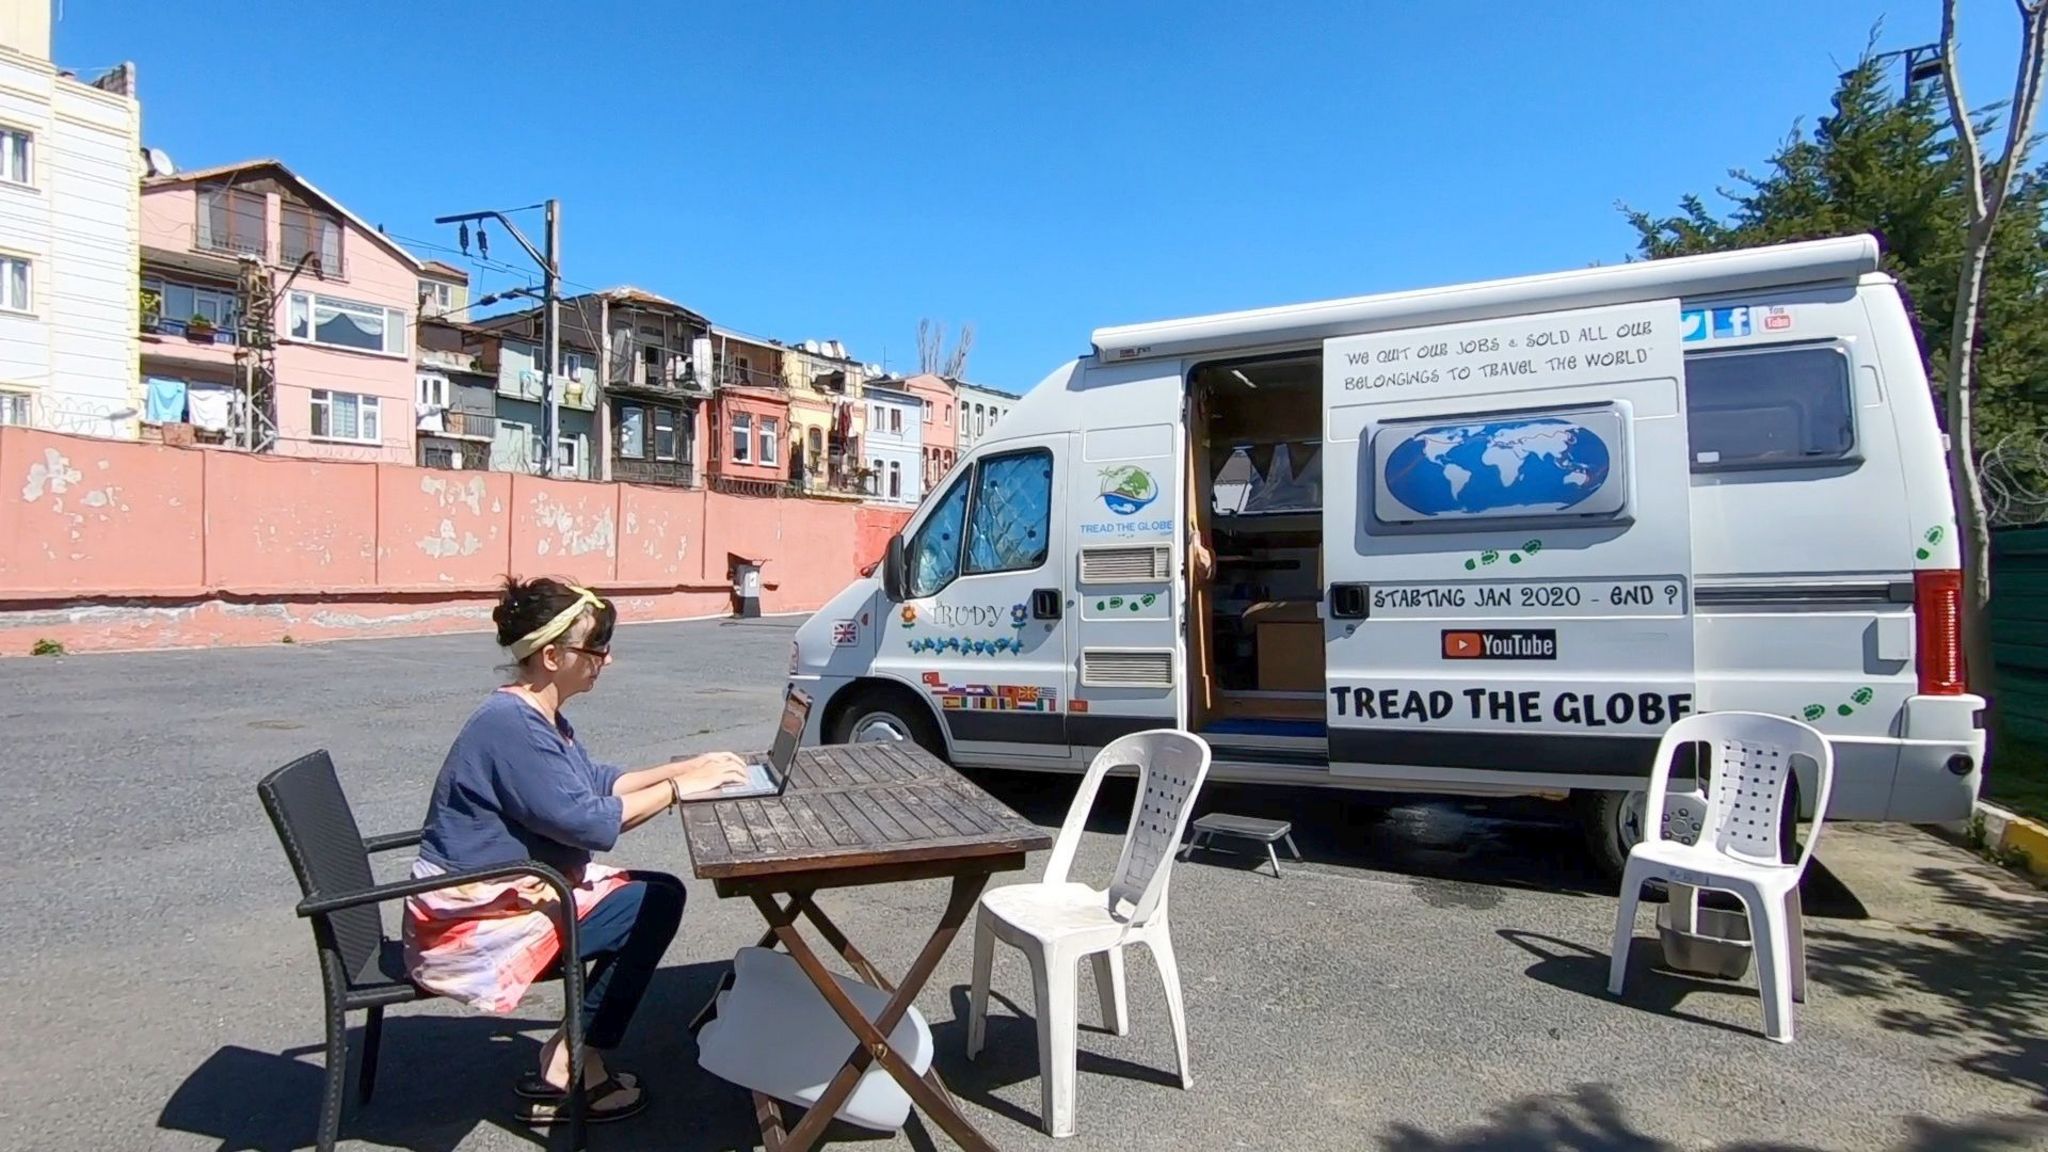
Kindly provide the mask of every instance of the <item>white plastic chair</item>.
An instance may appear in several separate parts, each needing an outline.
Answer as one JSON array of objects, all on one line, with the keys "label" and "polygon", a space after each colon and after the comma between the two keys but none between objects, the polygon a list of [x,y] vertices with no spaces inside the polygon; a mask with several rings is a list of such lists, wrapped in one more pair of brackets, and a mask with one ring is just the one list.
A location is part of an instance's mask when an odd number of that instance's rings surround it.
[{"label": "white plastic chair", "polygon": [[[967,1053],[972,1060],[983,1048],[990,976],[998,938],[1025,953],[1032,967],[1036,1005],[1043,1125],[1054,1138],[1073,1135],[1077,1049],[1077,966],[1083,957],[1092,959],[1105,1025],[1118,1036],[1128,1032],[1122,948],[1135,943],[1150,948],[1163,983],[1170,1014],[1182,1088],[1191,1087],[1183,1001],[1168,925],[1168,881],[1181,836],[1211,761],[1210,747],[1199,737],[1176,730],[1151,730],[1120,737],[1102,750],[1090,766],[1058,836],[1044,878],[1038,883],[1010,885],[983,894],[977,913]],[[1100,784],[1110,768],[1129,766],[1138,770],[1137,798],[1112,884],[1101,890],[1067,879]]]},{"label": "white plastic chair", "polygon": [[[1671,900],[1687,905],[1687,928],[1698,897],[1679,888],[1724,890],[1738,896],[1745,908],[1757,966],[1767,1037],[1787,1043],[1793,1039],[1792,1003],[1805,1001],[1805,953],[1799,884],[1819,837],[1832,783],[1832,749],[1823,735],[1807,724],[1779,716],[1748,712],[1715,712],[1686,717],[1670,727],[1661,739],[1649,789],[1643,840],[1631,850],[1626,865],[1612,947],[1609,992],[1618,996],[1622,992],[1641,886],[1659,878],[1672,887]],[[1811,760],[1817,788],[1813,823],[1796,863],[1781,862],[1780,824],[1797,756]],[[1701,786],[1697,814],[1674,821],[1665,808],[1674,751],[1694,742],[1711,748],[1710,772]],[[1669,838],[1671,833],[1690,833],[1690,840]]]}]

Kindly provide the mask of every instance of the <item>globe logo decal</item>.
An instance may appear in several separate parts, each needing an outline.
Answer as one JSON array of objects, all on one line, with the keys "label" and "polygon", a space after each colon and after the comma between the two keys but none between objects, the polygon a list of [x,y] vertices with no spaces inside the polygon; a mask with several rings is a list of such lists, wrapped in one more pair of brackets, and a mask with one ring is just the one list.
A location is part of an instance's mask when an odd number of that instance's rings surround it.
[{"label": "globe logo decal", "polygon": [[1607,443],[1588,427],[1569,419],[1547,417],[1522,420],[1444,425],[1419,430],[1402,440],[1388,453],[1383,473],[1386,492],[1420,515],[1482,514],[1516,510],[1566,511],[1600,492],[1610,477],[1611,455]]},{"label": "globe logo decal", "polygon": [[1155,501],[1159,494],[1156,483],[1147,471],[1136,466],[1122,465],[1103,469],[1101,473],[1101,498],[1110,511],[1120,516],[1133,515]]}]

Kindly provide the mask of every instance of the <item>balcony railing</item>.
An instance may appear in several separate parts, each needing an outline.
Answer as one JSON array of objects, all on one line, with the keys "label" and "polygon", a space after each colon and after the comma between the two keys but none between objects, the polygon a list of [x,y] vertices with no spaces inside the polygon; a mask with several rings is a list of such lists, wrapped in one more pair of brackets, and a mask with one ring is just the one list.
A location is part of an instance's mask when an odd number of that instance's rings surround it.
[{"label": "balcony railing", "polygon": [[195,343],[232,344],[235,338],[233,327],[196,324],[188,320],[176,320],[144,314],[141,321],[142,332],[168,336],[181,336]]},{"label": "balcony railing", "polygon": [[613,478],[622,482],[652,484],[686,488],[696,486],[697,477],[693,462],[689,460],[668,461],[616,456],[613,461]]},{"label": "balcony railing", "polygon": [[743,387],[773,390],[786,390],[788,386],[786,377],[782,373],[748,368],[728,364],[719,366],[714,374],[719,387]]}]

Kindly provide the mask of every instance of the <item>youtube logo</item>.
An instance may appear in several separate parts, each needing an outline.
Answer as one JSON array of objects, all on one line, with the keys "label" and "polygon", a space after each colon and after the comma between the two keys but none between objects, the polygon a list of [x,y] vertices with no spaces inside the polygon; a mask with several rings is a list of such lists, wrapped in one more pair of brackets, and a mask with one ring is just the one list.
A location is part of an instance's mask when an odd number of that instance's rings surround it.
[{"label": "youtube logo", "polygon": [[1556,631],[1551,629],[1508,629],[1504,630],[1445,630],[1441,633],[1443,658],[1449,660],[1555,660],[1557,656]]}]

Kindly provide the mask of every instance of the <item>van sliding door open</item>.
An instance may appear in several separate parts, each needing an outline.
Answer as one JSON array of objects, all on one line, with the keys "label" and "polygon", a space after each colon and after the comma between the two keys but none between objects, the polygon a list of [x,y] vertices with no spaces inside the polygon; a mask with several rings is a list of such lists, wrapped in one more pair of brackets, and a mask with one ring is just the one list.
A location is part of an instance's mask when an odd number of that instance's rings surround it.
[{"label": "van sliding door open", "polygon": [[1695,706],[1688,450],[1678,301],[1665,300],[1343,337],[1326,341],[1323,358],[1325,615],[1329,757],[1333,774],[1412,781],[1522,785],[1535,789],[1617,785],[1647,774],[1661,730]]}]

